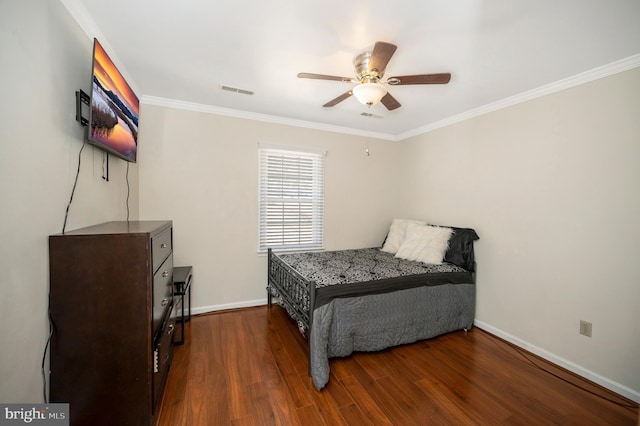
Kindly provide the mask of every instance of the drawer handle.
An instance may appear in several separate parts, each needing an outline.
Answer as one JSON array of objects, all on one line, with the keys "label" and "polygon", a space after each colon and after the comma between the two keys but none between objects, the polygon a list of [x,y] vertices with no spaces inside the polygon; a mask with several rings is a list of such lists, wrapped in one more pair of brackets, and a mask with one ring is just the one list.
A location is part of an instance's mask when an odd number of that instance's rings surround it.
[{"label": "drawer handle", "polygon": [[160,247],[164,249],[165,248],[167,248],[167,244],[166,243],[162,243]]},{"label": "drawer handle", "polygon": [[161,306],[164,307],[169,303],[169,299],[167,298],[163,298],[161,302]]},{"label": "drawer handle", "polygon": [[162,277],[166,278],[167,277],[169,276],[169,272],[167,271],[163,271],[162,273]]},{"label": "drawer handle", "polygon": [[167,334],[170,335],[173,333],[175,325],[172,323],[168,325],[168,329]]}]

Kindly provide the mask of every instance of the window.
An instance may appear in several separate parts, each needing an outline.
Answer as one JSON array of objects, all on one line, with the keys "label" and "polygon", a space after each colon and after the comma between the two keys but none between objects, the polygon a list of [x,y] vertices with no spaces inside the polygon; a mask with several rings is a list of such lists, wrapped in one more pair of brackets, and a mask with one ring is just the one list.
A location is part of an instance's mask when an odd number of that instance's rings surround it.
[{"label": "window", "polygon": [[323,205],[324,153],[303,152],[272,148],[260,148],[259,153],[260,170],[259,175],[259,251],[265,251],[269,248],[280,250],[320,249],[323,245]]}]

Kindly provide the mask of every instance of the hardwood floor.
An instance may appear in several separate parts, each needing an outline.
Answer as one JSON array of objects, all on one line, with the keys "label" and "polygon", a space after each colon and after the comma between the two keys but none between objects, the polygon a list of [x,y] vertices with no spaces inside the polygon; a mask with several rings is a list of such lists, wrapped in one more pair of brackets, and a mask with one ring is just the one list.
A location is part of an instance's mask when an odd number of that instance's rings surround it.
[{"label": "hardwood floor", "polygon": [[[307,374],[307,344],[282,308],[265,306],[191,317],[187,330],[185,346],[176,346],[158,425],[452,425],[483,424],[540,425],[544,424],[599,425],[636,425],[638,421],[638,405],[577,377],[476,328],[467,333],[455,332],[429,340],[372,353],[357,353],[345,358],[335,358],[330,361],[331,377],[328,385],[320,392],[316,390]],[[588,389],[583,391],[571,382]],[[548,369],[559,377],[540,369]]]}]

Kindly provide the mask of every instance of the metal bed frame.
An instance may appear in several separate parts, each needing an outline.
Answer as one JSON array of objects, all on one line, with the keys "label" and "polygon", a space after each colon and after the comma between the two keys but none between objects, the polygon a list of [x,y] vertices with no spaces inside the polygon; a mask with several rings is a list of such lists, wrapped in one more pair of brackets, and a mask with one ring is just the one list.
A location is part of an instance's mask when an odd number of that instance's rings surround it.
[{"label": "metal bed frame", "polygon": [[268,249],[268,284],[267,291],[268,307],[272,305],[273,290],[287,311],[299,324],[303,330],[303,334],[308,340],[312,324],[312,315],[315,305],[316,284],[315,281],[309,281],[302,277],[298,272],[291,268],[277,256],[273,254],[272,249]]}]

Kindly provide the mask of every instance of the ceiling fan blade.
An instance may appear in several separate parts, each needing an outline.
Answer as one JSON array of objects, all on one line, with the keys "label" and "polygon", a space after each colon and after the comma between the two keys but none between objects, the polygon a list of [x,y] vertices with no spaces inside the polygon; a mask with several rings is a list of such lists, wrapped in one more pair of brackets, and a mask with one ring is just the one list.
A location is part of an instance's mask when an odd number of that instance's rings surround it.
[{"label": "ceiling fan blade", "polygon": [[332,107],[346,99],[352,95],[352,91],[350,90],[323,105],[323,107]]},{"label": "ceiling fan blade", "polygon": [[369,71],[376,69],[381,77],[383,73],[389,61],[396,50],[397,46],[390,43],[382,42],[378,41],[374,46],[369,63]]},{"label": "ceiling fan blade", "polygon": [[338,81],[347,82],[354,82],[354,79],[346,77],[335,76],[318,74],[310,73],[301,73],[297,74],[298,79],[299,78],[317,79],[324,80]]},{"label": "ceiling fan blade", "polygon": [[425,74],[419,75],[401,76],[391,77],[386,81],[392,85],[405,85],[428,84],[446,84],[450,81],[451,75],[450,73],[439,73],[437,74]]},{"label": "ceiling fan blade", "polygon": [[387,92],[387,93],[381,100],[381,102],[389,111],[399,108],[401,105],[391,94]]}]

